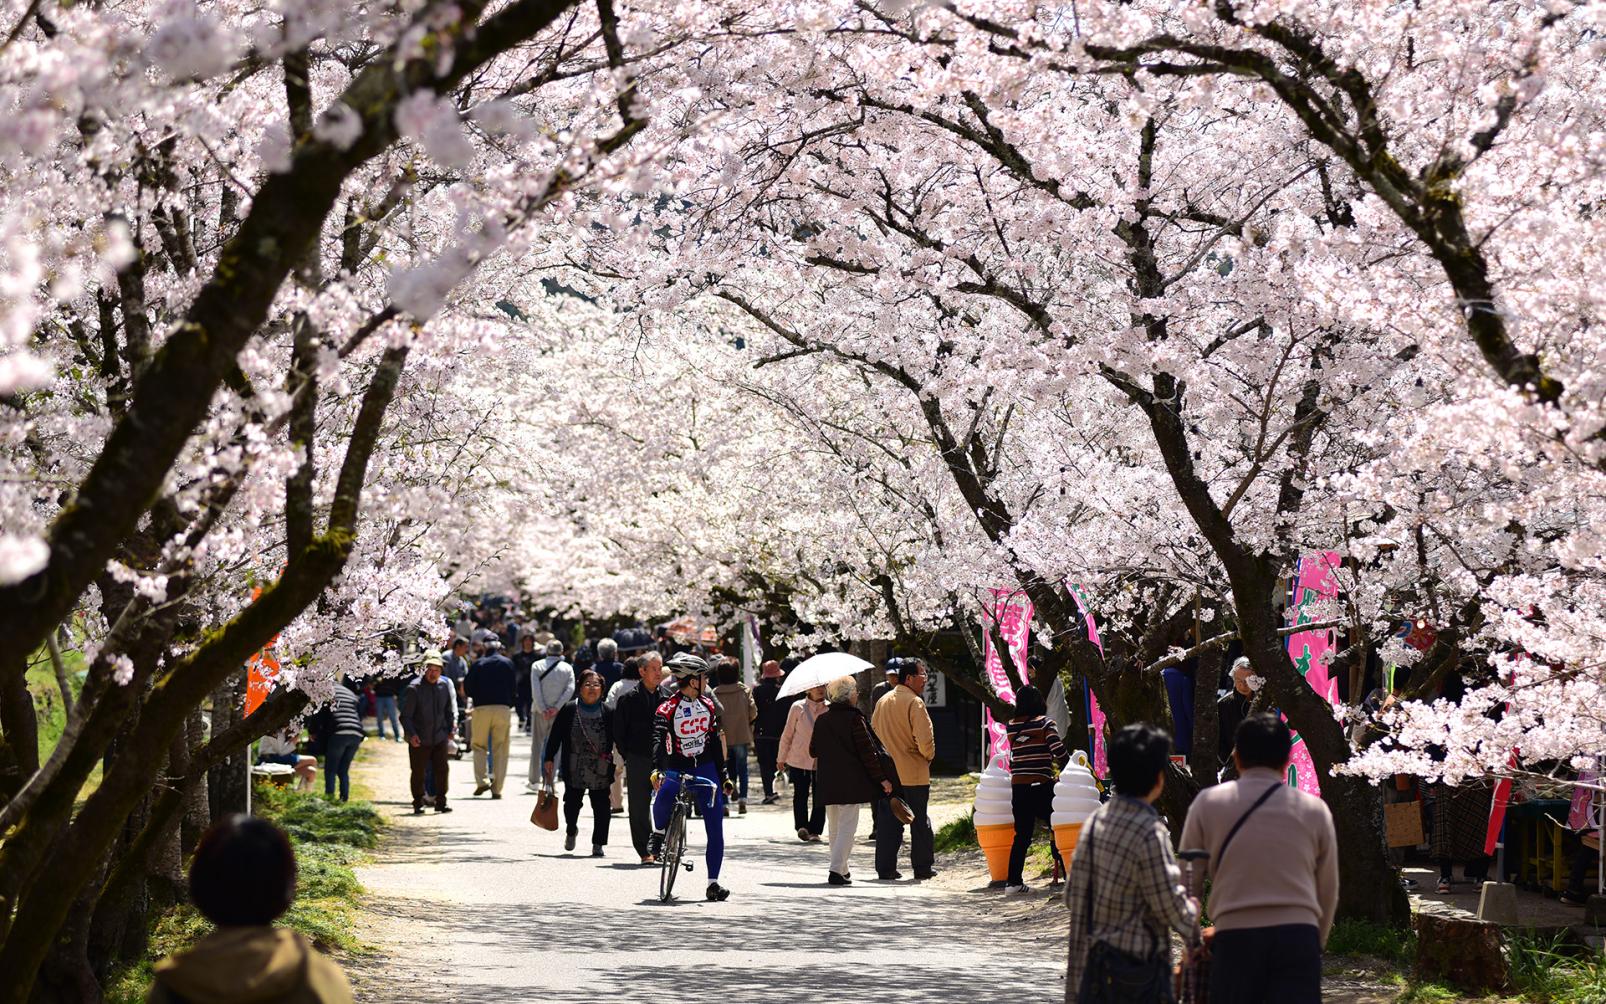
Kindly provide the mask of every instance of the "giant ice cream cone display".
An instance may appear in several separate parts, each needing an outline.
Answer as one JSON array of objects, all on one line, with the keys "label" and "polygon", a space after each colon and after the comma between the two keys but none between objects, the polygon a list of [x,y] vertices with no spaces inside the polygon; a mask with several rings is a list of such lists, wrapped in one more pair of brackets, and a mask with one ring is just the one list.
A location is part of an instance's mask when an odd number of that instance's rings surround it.
[{"label": "giant ice cream cone display", "polygon": [[980,776],[975,797],[974,823],[978,843],[987,858],[991,879],[998,884],[1007,880],[1010,849],[1014,838],[1014,825],[1012,805],[1012,782],[1006,754],[998,754]]},{"label": "giant ice cream cone display", "polygon": [[1101,804],[1097,783],[1088,765],[1087,756],[1077,749],[1061,774],[1054,791],[1051,820],[1055,843],[1068,869],[1072,854],[1078,842],[1082,828],[1088,818]]}]

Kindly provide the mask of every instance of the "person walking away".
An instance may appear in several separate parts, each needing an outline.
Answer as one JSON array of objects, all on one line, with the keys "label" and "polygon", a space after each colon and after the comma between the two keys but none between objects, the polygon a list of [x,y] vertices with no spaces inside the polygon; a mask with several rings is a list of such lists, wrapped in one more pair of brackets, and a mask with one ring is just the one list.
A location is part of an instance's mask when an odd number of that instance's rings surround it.
[{"label": "person walking away", "polygon": [[297,879],[294,852],[284,832],[262,818],[230,814],[211,826],[199,840],[189,871],[190,900],[215,929],[189,949],[156,963],[146,1004],[353,1004],[351,989],[339,966],[321,953],[300,932],[271,926],[293,903]]},{"label": "person walking away", "polygon": [[608,839],[611,817],[607,797],[613,778],[613,712],[603,703],[603,678],[592,669],[581,672],[576,698],[565,706],[554,719],[545,751],[544,774],[550,784],[556,768],[565,783],[563,804],[566,823],[565,851],[573,851],[577,842],[579,816],[584,802],[589,798],[593,810],[592,857],[602,858]]},{"label": "person walking away", "polygon": [[806,842],[819,842],[825,827],[825,809],[816,792],[812,812],[809,805],[814,784],[816,761],[810,750],[813,730],[818,718],[825,710],[825,687],[816,687],[807,691],[804,700],[794,703],[789,710],[777,753],[779,762],[786,767],[793,787],[793,810],[798,838]]},{"label": "person walking away", "polygon": [[506,776],[510,749],[512,710],[516,697],[516,671],[512,661],[500,653],[500,640],[494,637],[486,642],[487,652],[470,667],[464,682],[464,689],[472,705],[471,740],[476,785],[474,795],[479,796],[489,790],[493,799],[501,799]]},{"label": "person walking away", "polygon": [[768,660],[761,664],[760,679],[752,695],[757,716],[754,723],[754,740],[764,795],[762,801],[764,805],[774,804],[777,800],[774,783],[777,769],[780,738],[785,726],[791,701],[778,698],[782,677],[779,662]]},{"label": "person walking away", "polygon": [[[930,764],[935,755],[934,730],[922,697],[927,682],[927,669],[922,659],[903,659],[897,667],[898,685],[878,701],[872,715],[872,728],[893,761],[899,784],[899,793],[915,817],[910,825],[911,866],[916,879],[934,878],[934,835],[928,812],[930,789]],[[883,879],[897,874],[898,857],[903,843],[904,825],[892,812],[888,800],[877,803],[876,836],[876,871]]]},{"label": "person walking away", "polygon": [[521,732],[529,734],[532,696],[531,691],[531,683],[535,664],[541,657],[536,648],[533,633],[527,631],[520,634],[519,649],[511,657],[515,672],[515,701],[514,706]]},{"label": "person walking away", "polygon": [[543,660],[533,666],[531,729],[531,752],[528,779],[531,790],[538,787],[541,781],[545,749],[553,722],[560,709],[573,698],[575,686],[574,669],[563,658],[563,645],[561,641],[554,639],[547,642]]},{"label": "person walking away", "polygon": [[[1171,977],[1170,929],[1186,936],[1196,926],[1201,908],[1185,890],[1165,822],[1152,806],[1162,791],[1171,748],[1170,735],[1150,723],[1137,723],[1118,730],[1108,741],[1109,776],[1116,794],[1088,818],[1075,851],[1064,891],[1069,923],[1066,1003],[1115,1001],[1103,994],[1090,992],[1112,949],[1147,963],[1161,994],[1147,999],[1168,1002]],[[1084,981],[1084,974],[1091,969],[1095,979]]]},{"label": "person walking away", "polygon": [[357,751],[365,737],[354,684],[348,679],[343,679],[335,688],[329,715],[330,730],[325,757],[325,792],[328,799],[335,796],[338,781],[339,801],[349,801],[350,781],[349,772]]},{"label": "person walking away", "polygon": [[641,660],[633,658],[626,661],[625,678],[610,691],[610,695],[618,693],[620,686],[633,682],[637,684],[617,696],[613,708],[614,739],[617,755],[623,760],[627,784],[627,809],[633,845],[643,865],[656,864],[656,859],[651,848],[652,825],[651,808],[652,804],[653,740],[655,714],[660,704],[656,691],[664,675],[660,662],[649,660],[643,668]]},{"label": "person walking away", "polygon": [[279,764],[292,767],[298,780],[298,791],[312,791],[317,767],[316,757],[300,753],[298,749],[301,729],[295,725],[290,725],[278,732],[261,737],[258,744],[258,763]]},{"label": "person walking away", "polygon": [[[1015,714],[1006,726],[1010,750],[1012,800],[1015,834],[1010,854],[1006,893],[1025,893],[1030,891],[1023,878],[1025,860],[1039,821],[1047,824],[1051,821],[1054,790],[1059,771],[1069,759],[1069,754],[1047,714],[1047,704],[1040,691],[1029,685],[1017,692]],[[1063,873],[1063,864],[1057,846],[1051,841],[1050,846],[1057,874]]]},{"label": "person walking away", "polygon": [[720,726],[728,745],[726,772],[737,785],[738,803],[738,814],[746,815],[749,780],[749,754],[753,741],[753,725],[757,717],[757,708],[751,694],[739,680],[740,666],[733,660],[727,659],[721,662],[717,670],[717,685],[714,690],[714,696],[721,709]]},{"label": "person walking away", "polygon": [[399,677],[384,677],[373,682],[377,738],[386,739],[385,725],[388,721],[391,727],[391,738],[397,742],[404,742],[399,717],[399,695],[404,686],[403,680]]},{"label": "person walking away", "polygon": [[626,659],[622,664],[621,678],[608,689],[604,699],[605,703],[611,708],[616,708],[620,699],[626,694],[640,687],[641,683],[641,675],[640,668],[642,660],[638,657],[633,656]]},{"label": "person walking away", "polygon": [[1181,847],[1208,850],[1211,888],[1207,905],[1214,928],[1205,932],[1212,956],[1209,997],[1212,1004],[1255,1004],[1266,1000],[1285,1004],[1314,1004],[1321,1000],[1322,953],[1336,913],[1339,877],[1335,830],[1330,811],[1324,801],[1285,784],[1292,739],[1290,731],[1276,714],[1262,713],[1244,718],[1236,733],[1233,753],[1238,779],[1204,789],[1192,802],[1183,830]]},{"label": "person walking away", "polygon": [[407,686],[403,699],[401,722],[410,747],[410,775],[414,815],[422,814],[426,792],[425,779],[426,768],[432,773],[436,813],[452,812],[448,804],[448,744],[453,735],[455,714],[455,694],[451,683],[442,678],[443,657],[436,649],[425,653],[423,674]]},{"label": "person walking away", "polygon": [[865,715],[856,707],[857,689],[851,676],[832,681],[826,688],[827,709],[815,722],[810,742],[810,754],[816,758],[815,779],[818,800],[825,805],[830,837],[830,866],[828,884],[838,886],[851,884],[849,857],[858,826],[861,807],[891,794],[893,786],[882,770]]},{"label": "person walking away", "polygon": [[[655,791],[652,809],[653,829],[650,852],[655,858],[661,855],[666,828],[681,785],[692,784],[693,797],[700,810],[706,835],[707,901],[716,902],[727,900],[731,892],[719,883],[723,857],[723,807],[734,787],[724,771],[723,739],[719,726],[719,711],[714,701],[704,694],[707,665],[699,656],[680,652],[666,665],[678,685],[675,696],[663,701],[655,711],[653,741],[654,770],[650,778]],[[692,778],[700,778],[709,784],[694,784]]]}]

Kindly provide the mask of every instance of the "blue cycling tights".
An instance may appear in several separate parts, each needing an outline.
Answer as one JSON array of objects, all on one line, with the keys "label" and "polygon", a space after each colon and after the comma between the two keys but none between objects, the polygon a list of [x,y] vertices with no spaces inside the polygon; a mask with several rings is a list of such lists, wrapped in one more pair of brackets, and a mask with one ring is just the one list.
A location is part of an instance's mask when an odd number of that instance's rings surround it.
[{"label": "blue cycling tights", "polygon": [[[706,859],[709,882],[716,881],[719,877],[723,855],[723,816],[726,799],[720,787],[724,781],[718,764],[699,765],[692,773],[714,784],[713,789],[701,784],[693,785],[693,796],[701,812],[707,840]],[[665,773],[652,805],[653,824],[656,831],[663,832],[667,827],[671,812],[682,782],[680,772],[671,771]]]}]

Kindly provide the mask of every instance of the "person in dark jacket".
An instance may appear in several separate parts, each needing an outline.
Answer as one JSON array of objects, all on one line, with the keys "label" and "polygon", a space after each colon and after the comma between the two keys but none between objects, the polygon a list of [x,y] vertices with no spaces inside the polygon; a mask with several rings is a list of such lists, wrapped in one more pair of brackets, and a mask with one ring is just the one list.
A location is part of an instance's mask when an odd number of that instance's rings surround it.
[{"label": "person in dark jacket", "polygon": [[235,814],[219,820],[200,838],[189,872],[190,899],[216,929],[187,950],[157,963],[146,1004],[351,1004],[353,997],[347,980],[337,964],[317,951],[303,934],[271,924],[291,906],[296,890],[296,864],[293,849],[283,832],[265,819]]},{"label": "person in dark jacket", "polygon": [[447,804],[448,746],[455,728],[455,697],[451,683],[442,678],[443,659],[438,650],[430,650],[425,654],[423,675],[409,684],[404,694],[401,723],[410,747],[411,786],[414,815],[423,813],[426,767],[433,772],[436,793],[435,802],[437,814],[453,811]]},{"label": "person in dark jacket", "polygon": [[[516,671],[512,662],[500,653],[500,639],[493,635],[487,642],[487,653],[472,664],[464,681],[464,690],[472,703],[471,732],[477,797],[489,790],[493,799],[500,799],[507,772],[510,744],[512,708],[516,700]],[[486,768],[490,760],[489,776]]]},{"label": "person in dark jacket", "polygon": [[537,650],[534,633],[526,631],[519,638],[519,649],[510,657],[515,669],[515,709],[521,729],[525,734],[529,734],[532,697],[531,682],[534,665],[542,658]]},{"label": "person in dark jacket", "polygon": [[615,747],[625,764],[628,815],[633,843],[643,865],[657,864],[650,845],[652,830],[651,808],[653,793],[652,786],[654,717],[660,702],[656,692],[665,674],[659,660],[642,660],[637,663],[638,685],[619,696],[615,704],[613,719]]},{"label": "person in dark jacket", "polygon": [[592,857],[603,857],[610,824],[609,788],[613,779],[613,713],[603,702],[603,681],[601,675],[591,670],[581,672],[575,699],[564,706],[555,718],[545,747],[544,770],[549,784],[556,770],[565,782],[564,809],[566,824],[565,850],[573,851],[577,842],[578,822],[583,802],[589,797],[593,812]]},{"label": "person in dark jacket", "polygon": [[835,886],[852,884],[848,861],[862,806],[892,793],[892,785],[880,766],[866,717],[855,705],[857,687],[851,677],[841,677],[826,687],[827,708],[814,724],[810,752],[816,759],[815,776],[819,800],[825,804],[829,831],[830,859],[829,884]]},{"label": "person in dark jacket", "polygon": [[757,712],[754,728],[754,741],[764,793],[762,803],[768,805],[777,802],[774,784],[778,763],[778,751],[781,737],[792,701],[779,699],[779,693],[783,679],[779,663],[770,659],[761,665],[761,678],[752,695]]},{"label": "person in dark jacket", "polygon": [[350,680],[343,680],[336,686],[334,696],[328,709],[325,760],[325,779],[326,797],[334,797],[338,780],[339,801],[348,801],[350,786],[349,771],[358,749],[366,735],[358,708],[358,697]]}]

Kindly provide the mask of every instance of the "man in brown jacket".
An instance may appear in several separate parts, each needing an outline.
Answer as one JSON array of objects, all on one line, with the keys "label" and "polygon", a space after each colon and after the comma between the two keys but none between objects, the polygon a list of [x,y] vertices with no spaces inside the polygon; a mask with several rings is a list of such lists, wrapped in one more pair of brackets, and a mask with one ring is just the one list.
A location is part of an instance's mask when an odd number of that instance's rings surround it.
[{"label": "man in brown jacket", "polygon": [[[934,734],[931,719],[922,699],[927,679],[927,669],[920,659],[906,659],[898,665],[898,684],[875,704],[871,727],[893,760],[898,778],[896,794],[903,798],[915,816],[911,826],[911,862],[916,879],[934,878],[934,836],[928,813],[931,762],[935,754]],[[902,878],[895,866],[903,843],[904,824],[891,813],[889,801],[884,799],[876,802],[876,872],[882,881]]]},{"label": "man in brown jacket", "polygon": [[1275,714],[1263,713],[1246,717],[1236,730],[1234,756],[1239,779],[1205,789],[1193,800],[1183,829],[1181,847],[1208,850],[1211,885],[1208,907],[1215,928],[1206,937],[1211,940],[1212,962],[1209,998],[1213,1004],[1253,1004],[1264,1000],[1288,1004],[1317,1004],[1321,999],[1322,952],[1333,923],[1338,897],[1338,866],[1334,823],[1325,802],[1286,785],[1285,772],[1291,749],[1290,729]]}]

